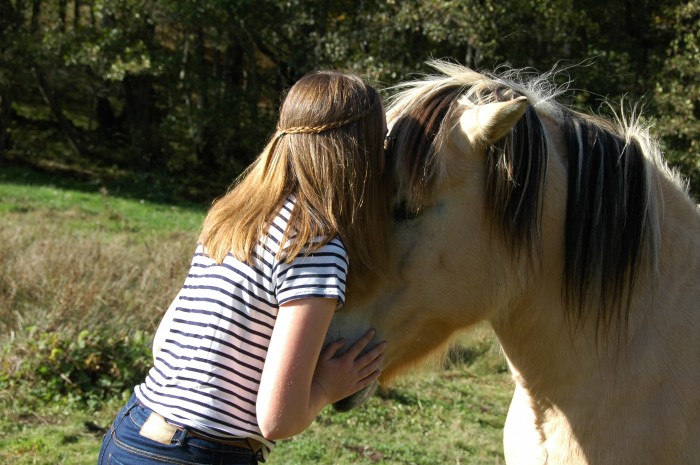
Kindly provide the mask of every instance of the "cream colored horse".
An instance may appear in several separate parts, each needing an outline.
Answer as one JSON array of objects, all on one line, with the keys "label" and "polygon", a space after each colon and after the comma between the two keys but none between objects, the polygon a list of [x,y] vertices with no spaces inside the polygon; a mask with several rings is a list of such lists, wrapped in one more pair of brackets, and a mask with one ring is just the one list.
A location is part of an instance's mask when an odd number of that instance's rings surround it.
[{"label": "cream colored horse", "polygon": [[[549,84],[552,76],[487,76],[451,63],[432,63],[442,74],[403,85],[387,111],[395,143],[391,157],[396,187],[391,243],[394,263],[387,265],[388,280],[371,284],[369,291],[353,294],[334,320],[328,339],[344,336],[351,340],[372,326],[388,344],[383,381],[416,364],[427,355],[444,349],[455,332],[485,320],[493,327],[513,373],[515,392],[505,426],[505,456],[508,464],[700,465],[700,212],[678,179],[666,167],[655,143],[634,117],[611,122],[577,113],[554,101],[560,90]],[[342,410],[363,400],[366,392],[337,405]]]}]

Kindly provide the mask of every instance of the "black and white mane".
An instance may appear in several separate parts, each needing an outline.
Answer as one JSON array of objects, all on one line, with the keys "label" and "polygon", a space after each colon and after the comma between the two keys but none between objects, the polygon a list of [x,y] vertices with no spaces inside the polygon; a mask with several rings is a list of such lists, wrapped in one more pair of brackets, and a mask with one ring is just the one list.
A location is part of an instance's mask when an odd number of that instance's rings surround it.
[{"label": "black and white mane", "polygon": [[397,203],[413,214],[419,214],[422,207],[429,204],[435,187],[445,174],[440,149],[465,108],[526,96],[529,104],[524,115],[507,136],[487,148],[484,169],[487,211],[492,213],[496,230],[517,256],[522,253],[538,257],[543,197],[551,149],[543,118],[547,118],[558,126],[565,142],[564,154],[568,172],[565,254],[565,267],[562,280],[565,299],[573,322],[579,323],[587,317],[585,308],[597,308],[598,327],[604,329],[625,323],[627,311],[640,266],[644,263],[653,269],[658,245],[658,202],[654,202],[655,190],[654,172],[673,177],[661,161],[659,148],[635,115],[630,120],[620,117],[613,122],[574,111],[554,100],[564,91],[553,84],[553,73],[531,77],[522,72],[511,71],[503,74],[484,74],[450,63],[437,61],[430,64],[443,74],[399,85],[390,100],[388,116],[395,142],[392,161],[395,175]]}]

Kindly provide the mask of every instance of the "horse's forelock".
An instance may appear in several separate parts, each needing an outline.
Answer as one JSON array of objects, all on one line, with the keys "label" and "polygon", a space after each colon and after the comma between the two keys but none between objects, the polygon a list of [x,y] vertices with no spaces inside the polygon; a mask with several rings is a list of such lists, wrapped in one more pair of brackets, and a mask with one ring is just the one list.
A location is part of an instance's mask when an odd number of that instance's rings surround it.
[{"label": "horse's forelock", "polygon": [[[499,75],[480,73],[460,65],[441,60],[434,60],[427,63],[442,74],[404,83],[393,88],[398,91],[391,98],[387,112],[393,135],[397,137],[394,147],[394,163],[397,195],[409,210],[416,212],[430,200],[435,186],[441,178],[444,165],[437,155],[453,124],[442,124],[451,122],[454,111],[461,103],[475,105],[509,100],[525,94],[531,107],[525,124],[517,132],[522,135],[525,129],[532,139],[537,135],[530,133],[540,125],[533,108],[553,113],[559,112],[554,98],[564,92],[565,86],[552,85],[554,72],[539,75],[523,70],[508,70]],[[510,213],[518,213],[526,200],[535,201],[539,200],[529,194],[539,192],[539,188],[531,183],[527,195],[517,192],[506,193],[513,187],[497,178],[490,183],[494,189],[501,187],[501,192],[493,192],[492,199],[501,199],[512,194],[519,196]],[[539,174],[540,166],[534,168],[528,160],[526,173]],[[514,241],[531,247],[536,245],[531,237],[527,239]],[[529,220],[520,220],[518,227],[524,235]],[[512,174],[501,169],[492,174],[506,177]],[[500,166],[510,169],[513,163],[522,164],[512,156],[509,164]],[[513,142],[522,147],[521,139],[517,139],[509,144],[509,150],[513,150]],[[517,182],[527,181],[521,173]]]},{"label": "horse's forelock", "polygon": [[396,138],[393,150],[393,166],[395,174],[397,195],[406,208],[414,213],[419,211],[431,197],[435,186],[440,181],[442,164],[437,157],[445,136],[448,125],[443,124],[455,107],[464,90],[463,86],[456,84],[451,86],[438,86],[414,99],[407,100],[402,107],[392,106],[389,110],[389,121],[392,127],[391,132]]},{"label": "horse's forelock", "polygon": [[[507,86],[503,78],[496,78],[448,63],[433,62],[434,67],[448,74],[442,78],[434,77],[404,84],[401,91],[393,97],[388,112],[393,134],[396,138],[394,166],[398,196],[404,207],[415,213],[430,201],[444,165],[438,157],[440,149],[450,130],[458,108],[514,99],[522,94],[538,102],[546,102],[545,96],[534,92],[545,88],[539,81],[529,86],[523,81],[512,81],[513,88]],[[487,188],[488,211],[495,212],[495,221],[503,237],[517,255],[524,249],[529,254],[539,247],[539,219],[547,162],[546,146],[543,129],[536,112],[531,105],[512,133],[489,148],[486,155],[485,181]]]}]

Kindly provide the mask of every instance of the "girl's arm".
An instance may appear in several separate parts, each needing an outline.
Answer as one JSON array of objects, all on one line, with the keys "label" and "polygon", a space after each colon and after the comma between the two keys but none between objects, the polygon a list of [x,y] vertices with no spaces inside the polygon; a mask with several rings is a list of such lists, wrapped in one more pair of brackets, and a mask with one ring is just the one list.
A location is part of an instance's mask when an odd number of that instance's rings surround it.
[{"label": "girl's arm", "polygon": [[381,343],[362,356],[358,356],[371,340],[375,332],[371,331],[341,355],[335,358],[338,350],[345,344],[341,341],[331,343],[321,352],[325,337],[338,300],[330,298],[304,298],[280,306],[263,371],[256,406],[258,421],[264,437],[271,440],[282,439],[300,433],[308,427],[324,406],[342,399],[369,385],[378,378],[385,343]]}]

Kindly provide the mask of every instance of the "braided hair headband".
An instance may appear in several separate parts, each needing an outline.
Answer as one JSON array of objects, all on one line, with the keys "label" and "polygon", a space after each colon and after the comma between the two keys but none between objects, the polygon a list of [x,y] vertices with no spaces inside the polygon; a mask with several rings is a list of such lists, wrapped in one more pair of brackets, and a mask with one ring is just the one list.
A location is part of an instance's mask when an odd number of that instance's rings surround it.
[{"label": "braided hair headband", "polygon": [[339,121],[316,126],[300,126],[284,129],[278,127],[277,140],[286,134],[318,134],[331,129],[336,129],[352,123],[361,119],[366,116],[375,108],[379,101],[379,99],[375,99],[375,101],[367,108],[361,112],[346,119]]}]

